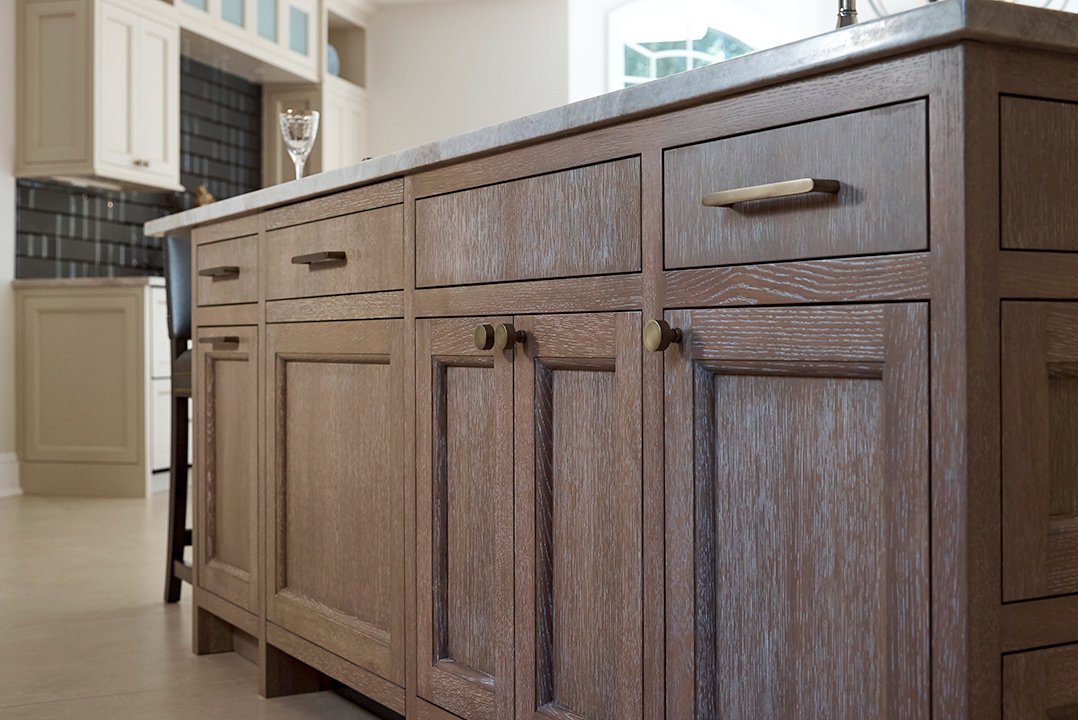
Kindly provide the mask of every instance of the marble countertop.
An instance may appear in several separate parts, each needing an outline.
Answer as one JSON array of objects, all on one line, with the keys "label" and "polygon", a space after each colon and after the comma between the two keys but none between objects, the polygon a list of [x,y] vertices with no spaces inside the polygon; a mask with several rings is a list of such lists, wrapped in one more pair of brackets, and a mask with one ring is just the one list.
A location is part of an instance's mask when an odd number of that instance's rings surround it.
[{"label": "marble countertop", "polygon": [[77,289],[98,288],[150,286],[165,287],[165,279],[160,276],[126,276],[122,277],[55,278],[27,279],[20,279],[12,281],[12,286],[16,288],[51,289]]},{"label": "marble countertop", "polygon": [[543,138],[553,138],[659,112],[668,111],[842,67],[962,40],[977,40],[1078,54],[1078,15],[989,0],[944,0],[924,7],[737,58],[435,142],[228,199],[148,222],[144,227],[148,235],[184,234],[194,227],[405,174],[528,143]]}]

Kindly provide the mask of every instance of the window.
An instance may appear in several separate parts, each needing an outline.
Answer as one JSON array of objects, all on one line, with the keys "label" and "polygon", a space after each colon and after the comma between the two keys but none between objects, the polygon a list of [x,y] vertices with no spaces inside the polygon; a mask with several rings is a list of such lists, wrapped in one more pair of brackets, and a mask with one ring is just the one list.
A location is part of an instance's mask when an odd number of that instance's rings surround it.
[{"label": "window", "polygon": [[794,40],[803,36],[803,28],[798,26],[797,12],[791,12],[785,3],[756,0],[631,0],[610,11],[607,24],[609,33],[608,90],[624,88]]},{"label": "window", "polygon": [[623,88],[661,77],[708,65],[715,62],[751,52],[753,48],[735,37],[709,27],[701,38],[680,40],[635,43],[630,41],[624,44]]}]

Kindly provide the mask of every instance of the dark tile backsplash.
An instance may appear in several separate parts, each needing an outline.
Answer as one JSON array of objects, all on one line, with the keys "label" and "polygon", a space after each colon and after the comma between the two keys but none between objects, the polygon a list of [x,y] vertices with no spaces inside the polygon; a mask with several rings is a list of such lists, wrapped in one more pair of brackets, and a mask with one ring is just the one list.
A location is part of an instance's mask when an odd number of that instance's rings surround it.
[{"label": "dark tile backsplash", "polygon": [[16,204],[16,278],[97,277],[162,274],[162,240],[143,236],[142,226],[146,221],[192,207],[194,187],[204,184],[218,200],[247,192],[261,187],[261,87],[187,58],[181,58],[181,182],[190,192],[182,193],[111,192],[34,180],[19,180]]}]

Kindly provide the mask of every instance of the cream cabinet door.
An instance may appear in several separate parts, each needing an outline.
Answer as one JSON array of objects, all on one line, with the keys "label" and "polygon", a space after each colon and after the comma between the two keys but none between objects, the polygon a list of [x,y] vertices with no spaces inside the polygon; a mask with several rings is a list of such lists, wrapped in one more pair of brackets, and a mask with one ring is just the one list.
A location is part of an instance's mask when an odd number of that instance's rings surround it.
[{"label": "cream cabinet door", "polygon": [[98,30],[96,88],[97,154],[98,164],[112,167],[134,180],[141,175],[148,184],[175,184],[179,169],[179,63],[178,30],[176,26],[135,12],[120,2],[103,2]]},{"label": "cream cabinet door", "polygon": [[102,17],[98,26],[97,59],[97,157],[101,163],[127,168],[134,168],[136,147],[135,134],[135,73],[139,16],[124,6],[109,2],[101,4]]}]

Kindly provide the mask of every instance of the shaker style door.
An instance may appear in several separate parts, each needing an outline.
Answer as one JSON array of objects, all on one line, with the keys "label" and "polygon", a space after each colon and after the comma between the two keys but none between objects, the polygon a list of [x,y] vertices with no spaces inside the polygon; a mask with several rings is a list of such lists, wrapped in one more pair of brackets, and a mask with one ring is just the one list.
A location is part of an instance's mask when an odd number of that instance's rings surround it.
[{"label": "shaker style door", "polygon": [[417,696],[466,720],[489,720],[512,717],[513,677],[513,449],[512,445],[513,379],[513,352],[476,348],[475,332],[510,320],[505,317],[416,321],[417,428]]},{"label": "shaker style door", "polygon": [[667,591],[667,716],[673,718],[928,718],[930,712],[929,491],[927,307],[924,303],[835,307],[684,310],[667,312],[666,322],[682,331],[681,342],[665,352]]},{"label": "shaker style door", "polygon": [[1002,308],[1002,407],[1003,601],[1017,601],[1078,592],[1078,303],[1004,302]]},{"label": "shaker style door", "polygon": [[271,325],[267,327],[267,527],[277,531],[267,538],[267,620],[347,660],[370,674],[368,689],[376,701],[384,680],[397,686],[404,685],[404,575],[402,367],[402,323],[399,319]]},{"label": "shaker style door", "polygon": [[258,380],[258,358],[257,327],[209,327],[196,329],[194,340],[195,368],[194,407],[201,413],[194,441],[198,446],[194,471],[198,516],[196,546],[197,580],[200,587],[252,613],[259,611],[259,571],[258,554],[259,452],[257,414]]},{"label": "shaker style door", "polygon": [[563,720],[631,720],[642,716],[642,574],[641,346],[639,313],[620,313],[517,317],[515,330],[524,334],[514,348],[516,516],[516,719],[555,718]]}]

